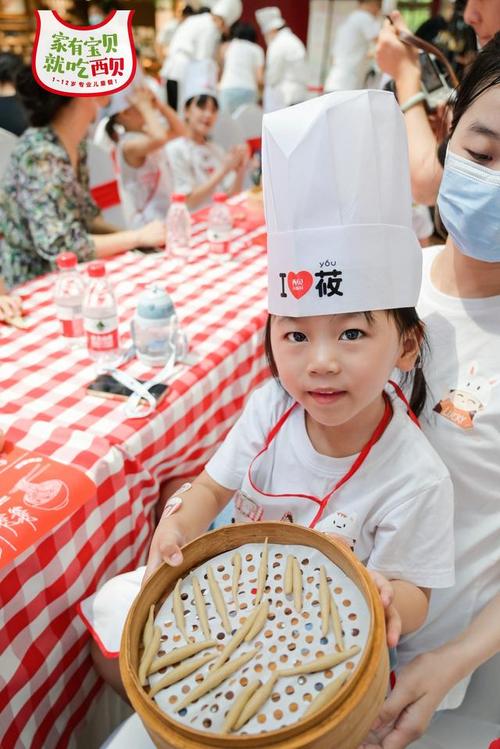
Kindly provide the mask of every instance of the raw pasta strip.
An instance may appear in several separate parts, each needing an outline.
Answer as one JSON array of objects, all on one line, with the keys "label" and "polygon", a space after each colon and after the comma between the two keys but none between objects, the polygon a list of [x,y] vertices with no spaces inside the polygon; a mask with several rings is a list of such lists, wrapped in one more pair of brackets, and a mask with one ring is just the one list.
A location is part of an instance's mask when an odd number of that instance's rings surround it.
[{"label": "raw pasta strip", "polygon": [[237,610],[240,608],[238,598],[238,590],[239,580],[241,572],[241,556],[238,552],[233,555],[232,562],[233,567],[232,586],[232,594],[234,603]]},{"label": "raw pasta strip", "polygon": [[223,665],[237,648],[250,631],[253,627],[258,617],[261,607],[258,607],[250,614],[239,629],[235,633],[231,639],[220,653],[216,661],[213,665],[212,670],[216,669]]},{"label": "raw pasta strip", "polygon": [[199,582],[196,576],[192,575],[191,578],[194,595],[195,604],[198,616],[204,636],[208,639],[211,637],[210,627],[206,611],[205,603]]},{"label": "raw pasta strip", "polygon": [[334,634],[336,642],[339,648],[343,651],[345,647],[342,630],[342,626],[337,606],[334,598],[332,593],[330,593],[330,609],[332,620]]},{"label": "raw pasta strip", "polygon": [[181,597],[181,585],[182,581],[179,577],[175,586],[173,594],[173,604],[172,609],[178,629],[183,635],[187,643],[189,643],[189,639],[186,630],[184,616],[184,609]]},{"label": "raw pasta strip", "polygon": [[209,641],[197,642],[178,648],[176,648],[157,659],[153,660],[148,671],[148,676],[167,666],[180,662],[205,649],[211,648],[217,645],[217,641],[213,640],[209,640]]},{"label": "raw pasta strip", "polygon": [[145,685],[148,672],[155,655],[158,651],[161,639],[161,630],[158,626],[154,626],[151,637],[144,651],[140,662],[138,674],[139,681],[141,685]]},{"label": "raw pasta strip", "polygon": [[290,595],[293,591],[293,569],[294,561],[295,557],[292,555],[288,555],[286,561],[285,573],[284,580],[284,589],[285,595]]},{"label": "raw pasta strip", "polygon": [[215,654],[208,653],[199,658],[182,663],[178,666],[172,669],[161,679],[152,686],[149,693],[150,698],[154,696],[160,691],[184,678],[200,668],[206,663],[215,658]]},{"label": "raw pasta strip", "polygon": [[211,671],[200,685],[194,689],[174,708],[174,712],[177,712],[209,692],[238,670],[242,666],[254,657],[258,651],[258,647],[242,655],[233,661],[227,662],[220,668],[215,671]]},{"label": "raw pasta strip", "polygon": [[320,691],[314,700],[310,704],[302,717],[310,716],[318,711],[333,699],[336,694],[338,693],[349,677],[349,672],[345,671],[337,677]]},{"label": "raw pasta strip", "polygon": [[143,644],[144,650],[151,637],[153,631],[154,621],[154,604],[151,604],[149,611],[148,617],[144,627],[143,634]]},{"label": "raw pasta strip", "polygon": [[238,730],[250,720],[267,701],[271,694],[278,677],[278,674],[273,674],[269,680],[263,684],[259,688],[247,702],[234,726],[234,730]]},{"label": "raw pasta strip", "polygon": [[254,605],[258,605],[261,601],[264,590],[268,572],[268,538],[266,538],[265,541],[258,573],[258,579],[257,592],[254,601]]},{"label": "raw pasta strip", "polygon": [[231,731],[239,717],[244,707],[255,691],[260,687],[260,680],[255,680],[249,683],[242,691],[238,697],[234,702],[226,717],[222,730],[222,733],[227,733]]},{"label": "raw pasta strip", "polygon": [[221,621],[226,633],[231,634],[231,628],[224,599],[222,593],[214,575],[212,568],[209,565],[207,572],[208,582],[213,601],[215,605],[216,609],[219,614]]},{"label": "raw pasta strip", "polygon": [[330,610],[330,596],[325,569],[323,565],[320,568],[320,582],[319,593],[322,629],[322,636],[326,637],[329,628]]},{"label": "raw pasta strip", "polygon": [[313,661],[310,661],[289,669],[282,670],[277,673],[282,676],[288,676],[313,673],[329,669],[350,658],[360,652],[359,646],[352,646],[348,651],[336,652],[332,654],[323,656]]},{"label": "raw pasta strip", "polygon": [[293,584],[294,604],[295,608],[298,613],[302,610],[302,572],[298,561],[294,556],[293,567]]},{"label": "raw pasta strip", "polygon": [[269,601],[266,599],[264,599],[259,606],[256,611],[257,612],[251,628],[249,630],[245,637],[245,642],[250,642],[261,630],[265,623],[267,619],[269,611]]}]

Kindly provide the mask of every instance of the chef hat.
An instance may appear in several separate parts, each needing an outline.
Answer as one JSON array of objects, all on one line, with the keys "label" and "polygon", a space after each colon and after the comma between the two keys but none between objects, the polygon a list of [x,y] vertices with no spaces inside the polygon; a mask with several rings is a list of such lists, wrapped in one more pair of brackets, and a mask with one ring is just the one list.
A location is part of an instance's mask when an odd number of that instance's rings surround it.
[{"label": "chef hat", "polygon": [[285,25],[285,21],[282,16],[279,8],[275,6],[270,6],[255,11],[255,16],[262,33],[266,34],[271,31],[281,28]]},{"label": "chef hat", "polygon": [[206,95],[211,96],[217,99],[217,65],[213,59],[204,59],[190,62],[187,66],[183,91],[183,105],[191,98]]},{"label": "chef hat", "polygon": [[146,85],[144,75],[138,65],[134,78],[128,86],[110,97],[110,102],[103,112],[108,118],[127,109],[131,106],[130,97],[133,93],[135,88]]},{"label": "chef hat", "polygon": [[234,23],[241,17],[243,8],[241,0],[217,0],[211,8],[211,13],[220,17],[224,20],[227,26],[231,26]]},{"label": "chef hat", "polygon": [[263,116],[263,190],[268,237],[269,313],[292,317],[364,311],[415,306],[420,291],[422,256],[420,246],[411,227],[411,198],[407,143],[403,117],[392,93],[372,90],[333,93]]}]

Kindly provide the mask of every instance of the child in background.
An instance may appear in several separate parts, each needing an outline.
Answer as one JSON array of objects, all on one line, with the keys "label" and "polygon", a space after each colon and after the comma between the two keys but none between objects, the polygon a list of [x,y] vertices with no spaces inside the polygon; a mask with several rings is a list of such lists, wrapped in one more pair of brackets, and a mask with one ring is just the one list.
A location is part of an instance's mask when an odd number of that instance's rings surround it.
[{"label": "child in background", "polygon": [[[425,333],[415,310],[421,280],[421,250],[411,227],[411,202],[404,123],[394,97],[383,91],[332,94],[264,117],[263,172],[268,244],[269,318],[266,331],[266,347],[274,379],[253,393],[242,415],[201,475],[168,501],[150,548],[147,575],[163,562],[180,565],[183,545],[203,533],[234,495],[236,522],[279,520],[296,523],[342,537],[371,571],[388,579],[381,590],[388,617],[388,644],[395,647],[400,633],[415,631],[425,622],[431,588],[453,585],[453,496],[448,472],[414,421],[425,400],[425,382],[418,364]],[[109,653],[118,650],[123,619],[117,615],[119,603],[139,592],[141,570],[111,580],[83,610]],[[395,368],[403,376],[415,373],[409,406],[397,384],[387,384]],[[110,678],[110,664],[97,655],[98,668]],[[390,147],[392,159],[382,157]]]},{"label": "child in background", "polygon": [[185,127],[173,109],[156,98],[149,88],[144,85],[134,85],[113,96],[107,113],[109,117],[106,127],[107,134],[117,144],[120,166],[121,182],[131,214],[130,227],[135,228],[153,220],[164,220],[169,206],[172,189],[168,164],[163,147],[168,142],[185,134]]}]

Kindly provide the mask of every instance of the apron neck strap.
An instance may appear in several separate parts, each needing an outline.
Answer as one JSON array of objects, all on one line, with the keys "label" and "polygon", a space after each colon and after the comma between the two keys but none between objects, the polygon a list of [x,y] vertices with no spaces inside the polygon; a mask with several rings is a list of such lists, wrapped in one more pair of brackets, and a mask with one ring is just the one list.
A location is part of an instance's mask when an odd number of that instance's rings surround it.
[{"label": "apron neck strap", "polygon": [[419,420],[411,408],[411,407],[400,386],[393,380],[389,380],[389,384],[392,386],[396,393],[396,394],[404,404],[406,407],[409,418],[420,428],[421,428]]}]

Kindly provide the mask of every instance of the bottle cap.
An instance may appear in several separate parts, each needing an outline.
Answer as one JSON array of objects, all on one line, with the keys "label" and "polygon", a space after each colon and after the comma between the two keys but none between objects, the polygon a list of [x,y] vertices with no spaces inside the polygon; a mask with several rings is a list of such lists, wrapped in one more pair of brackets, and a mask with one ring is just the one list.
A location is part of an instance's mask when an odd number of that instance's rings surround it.
[{"label": "bottle cap", "polygon": [[226,201],[228,197],[227,193],[222,192],[218,192],[220,193],[215,193],[213,196],[213,201],[219,203],[227,202]]},{"label": "bottle cap", "polygon": [[106,273],[105,264],[99,261],[97,261],[89,264],[87,268],[87,272],[89,276],[93,278],[105,276]]},{"label": "bottle cap", "polygon": [[184,203],[186,202],[186,196],[185,194],[177,193],[173,193],[171,196],[171,202]]},{"label": "bottle cap", "polygon": [[56,263],[59,269],[63,270],[75,268],[77,264],[78,258],[74,253],[70,252],[65,252],[59,254],[56,258]]}]

